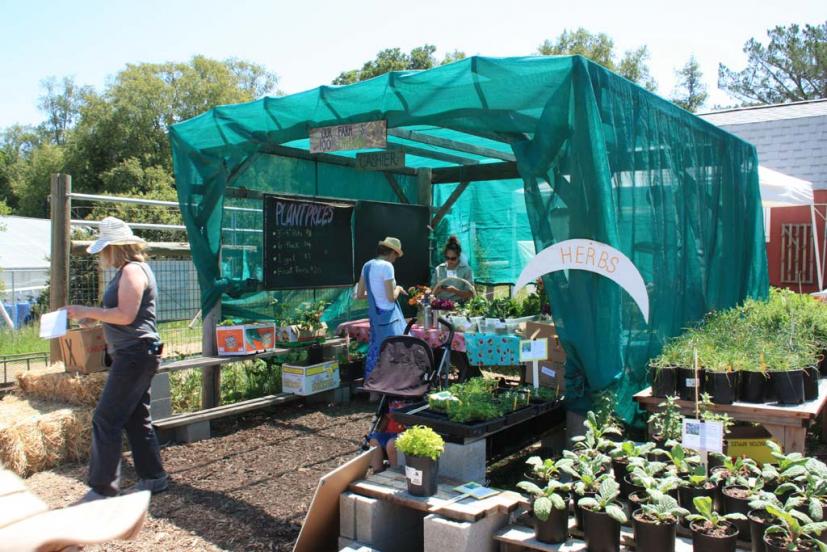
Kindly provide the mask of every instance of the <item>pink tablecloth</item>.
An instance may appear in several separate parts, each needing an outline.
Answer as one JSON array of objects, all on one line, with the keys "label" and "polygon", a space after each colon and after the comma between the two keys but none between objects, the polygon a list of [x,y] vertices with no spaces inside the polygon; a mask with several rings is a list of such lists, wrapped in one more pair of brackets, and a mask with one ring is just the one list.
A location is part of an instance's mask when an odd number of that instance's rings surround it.
[{"label": "pink tablecloth", "polygon": [[[368,342],[370,337],[370,332],[369,321],[365,319],[341,323],[337,328],[336,333],[341,336],[348,335],[353,339],[362,342]],[[447,332],[443,329],[435,330],[437,329],[425,330],[418,325],[414,325],[411,331],[411,334],[424,340],[432,347],[437,347],[441,345],[447,337]],[[455,332],[452,344],[452,350],[460,352],[466,352],[465,335],[460,332]]]}]

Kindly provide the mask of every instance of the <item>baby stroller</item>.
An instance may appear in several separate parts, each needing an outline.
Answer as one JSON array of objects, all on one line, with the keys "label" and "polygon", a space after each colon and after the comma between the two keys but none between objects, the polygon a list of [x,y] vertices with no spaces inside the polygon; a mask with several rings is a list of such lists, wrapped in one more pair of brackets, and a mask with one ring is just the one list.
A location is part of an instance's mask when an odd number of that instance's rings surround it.
[{"label": "baby stroller", "polygon": [[422,397],[433,388],[444,387],[447,383],[451,362],[451,346],[454,335],[454,327],[441,317],[438,322],[448,330],[447,339],[437,349],[437,355],[440,359],[437,367],[435,361],[434,352],[425,340],[409,335],[415,320],[410,320],[403,334],[385,339],[381,344],[379,358],[375,368],[366,379],[363,386],[363,390],[382,394],[377,410],[372,420],[371,429],[364,437],[362,449],[366,451],[369,447],[369,436],[377,430],[383,416],[387,413],[389,398],[417,399]]}]

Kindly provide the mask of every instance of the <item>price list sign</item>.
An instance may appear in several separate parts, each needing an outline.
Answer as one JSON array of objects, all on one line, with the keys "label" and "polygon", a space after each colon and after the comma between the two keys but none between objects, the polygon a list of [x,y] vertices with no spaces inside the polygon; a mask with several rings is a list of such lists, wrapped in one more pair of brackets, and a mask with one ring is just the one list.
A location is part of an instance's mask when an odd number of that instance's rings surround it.
[{"label": "price list sign", "polygon": [[302,289],[353,285],[354,275],[352,232],[353,205],[336,203],[319,202],[266,195],[264,199],[264,268],[266,289]]}]

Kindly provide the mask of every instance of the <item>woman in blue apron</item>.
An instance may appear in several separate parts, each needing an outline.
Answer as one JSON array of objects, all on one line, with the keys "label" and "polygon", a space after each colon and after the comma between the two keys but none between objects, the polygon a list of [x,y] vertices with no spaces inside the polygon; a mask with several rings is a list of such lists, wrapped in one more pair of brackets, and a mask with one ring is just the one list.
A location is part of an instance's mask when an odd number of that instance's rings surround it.
[{"label": "woman in blue apron", "polygon": [[386,338],[404,334],[405,320],[397,301],[400,294],[406,295],[404,289],[396,284],[393,264],[403,253],[400,240],[393,237],[388,237],[378,243],[377,257],[365,263],[362,269],[357,291],[357,298],[367,298],[369,306],[368,311],[370,323],[370,341],[365,363],[365,379],[371,373],[377,363],[381,344]]}]

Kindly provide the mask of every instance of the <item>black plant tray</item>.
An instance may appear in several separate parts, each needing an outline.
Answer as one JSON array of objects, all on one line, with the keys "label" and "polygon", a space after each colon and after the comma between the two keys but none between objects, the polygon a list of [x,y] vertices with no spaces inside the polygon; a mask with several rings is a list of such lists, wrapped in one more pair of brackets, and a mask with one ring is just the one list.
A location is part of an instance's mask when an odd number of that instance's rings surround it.
[{"label": "black plant tray", "polygon": [[413,414],[407,413],[427,405],[427,401],[422,401],[393,412],[394,419],[400,423],[408,426],[417,425],[425,425],[444,436],[464,439],[480,437],[502,428],[506,423],[506,417],[500,417],[490,420],[468,423],[462,423],[451,421],[445,413],[427,408]]},{"label": "black plant tray", "polygon": [[519,423],[537,415],[539,413],[535,405],[528,405],[530,406],[525,406],[509,413],[505,417],[505,425],[513,425]]},{"label": "black plant tray", "polygon": [[538,414],[541,414],[549,411],[555,408],[559,405],[562,398],[549,401],[538,399],[532,399],[531,404],[536,410]]}]

